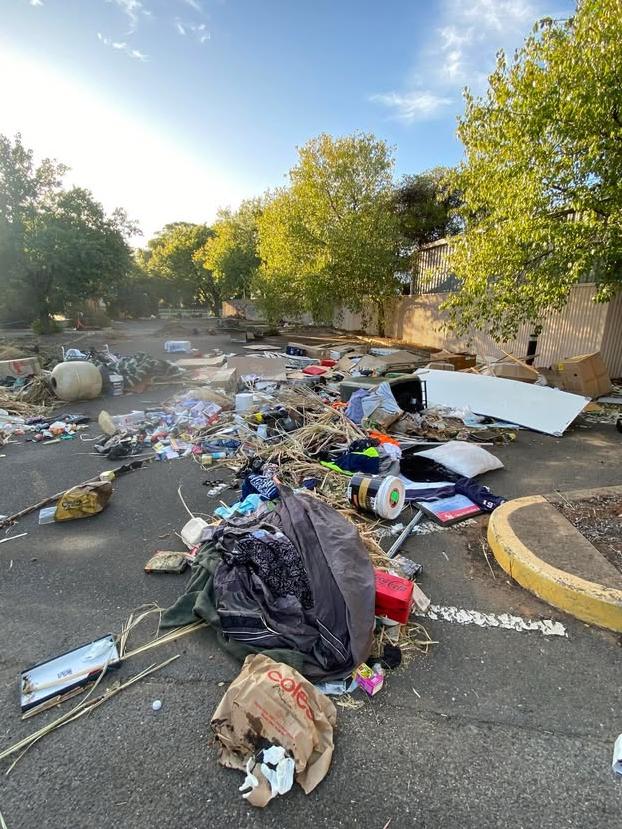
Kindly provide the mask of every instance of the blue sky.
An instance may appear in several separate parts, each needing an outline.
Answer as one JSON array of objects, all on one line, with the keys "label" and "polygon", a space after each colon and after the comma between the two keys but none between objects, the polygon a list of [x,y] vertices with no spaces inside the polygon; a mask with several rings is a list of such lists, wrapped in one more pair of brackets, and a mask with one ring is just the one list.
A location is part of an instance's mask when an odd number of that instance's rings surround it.
[{"label": "blue sky", "polygon": [[167,221],[212,221],[216,209],[280,184],[296,158],[295,147],[322,131],[338,135],[360,130],[373,132],[395,147],[396,174],[418,172],[436,165],[457,163],[462,153],[455,136],[456,117],[462,110],[462,90],[465,85],[481,93],[498,49],[514,50],[539,16],[566,16],[573,7],[571,0],[247,0],[0,0],[0,132],[11,134],[19,129],[38,155],[50,155],[71,165],[71,181],[89,187],[108,209],[120,204],[140,223],[146,239]]}]

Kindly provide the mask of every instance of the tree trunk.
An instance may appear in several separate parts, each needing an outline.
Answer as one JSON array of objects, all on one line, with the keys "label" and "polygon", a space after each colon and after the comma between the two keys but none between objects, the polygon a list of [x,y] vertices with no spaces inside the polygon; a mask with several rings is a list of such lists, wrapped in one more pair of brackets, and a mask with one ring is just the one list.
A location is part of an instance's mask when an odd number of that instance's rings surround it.
[{"label": "tree trunk", "polygon": [[381,299],[376,301],[377,312],[377,316],[378,336],[383,337],[385,336],[385,300]]}]

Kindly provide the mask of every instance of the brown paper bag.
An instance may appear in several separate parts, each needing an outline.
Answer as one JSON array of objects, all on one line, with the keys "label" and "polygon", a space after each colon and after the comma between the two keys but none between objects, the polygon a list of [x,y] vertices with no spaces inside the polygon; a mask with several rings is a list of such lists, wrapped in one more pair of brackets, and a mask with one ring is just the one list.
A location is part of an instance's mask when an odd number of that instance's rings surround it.
[{"label": "brown paper bag", "polygon": [[[295,778],[307,795],[319,784],[329,769],[333,751],[333,729],[336,723],[336,709],[331,701],[295,670],[264,655],[254,655],[246,658],[240,673],[231,684],[213,715],[211,725],[219,743],[219,762],[227,767],[245,770],[247,761],[270,743],[281,746],[295,759]],[[270,788],[261,776],[259,787],[246,798],[253,805],[263,806],[271,799]],[[253,773],[258,776],[257,766]]]}]

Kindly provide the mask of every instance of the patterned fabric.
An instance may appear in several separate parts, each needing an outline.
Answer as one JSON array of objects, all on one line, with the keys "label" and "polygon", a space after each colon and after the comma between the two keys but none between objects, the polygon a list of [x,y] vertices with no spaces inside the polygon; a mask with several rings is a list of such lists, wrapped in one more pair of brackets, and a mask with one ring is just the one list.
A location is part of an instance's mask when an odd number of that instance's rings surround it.
[{"label": "patterned fabric", "polygon": [[252,474],[247,475],[243,482],[241,491],[242,499],[253,493],[258,494],[265,500],[273,500],[279,496],[279,489],[274,483],[271,478],[265,477],[264,475]]},{"label": "patterned fabric", "polygon": [[260,529],[238,538],[233,548],[222,552],[222,559],[228,566],[235,567],[245,566],[252,570],[269,589],[274,597],[295,596],[305,610],[313,607],[313,598],[307,573],[300,553],[286,536],[279,532],[273,533]]},{"label": "patterned fabric", "polygon": [[123,376],[125,389],[132,388],[143,383],[147,380],[156,377],[170,377],[180,375],[181,369],[168,361],[155,358],[144,352],[139,352],[133,355],[118,358],[101,352],[92,355],[90,359],[97,366],[106,368],[111,372]]}]

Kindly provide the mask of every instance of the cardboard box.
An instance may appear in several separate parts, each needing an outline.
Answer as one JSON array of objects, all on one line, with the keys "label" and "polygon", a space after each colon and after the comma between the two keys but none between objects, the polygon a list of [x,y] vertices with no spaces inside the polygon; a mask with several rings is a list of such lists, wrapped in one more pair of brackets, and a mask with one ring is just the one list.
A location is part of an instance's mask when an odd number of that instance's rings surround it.
[{"label": "cardboard box", "polygon": [[354,677],[361,688],[370,696],[374,696],[383,687],[384,675],[380,673],[375,673],[366,663],[362,663],[354,673]]},{"label": "cardboard box", "polygon": [[499,377],[505,379],[517,380],[521,382],[532,383],[536,382],[539,376],[538,370],[526,364],[519,362],[502,361],[485,366],[480,370],[480,374]]},{"label": "cardboard box", "polygon": [[437,370],[451,371],[455,371],[455,368],[452,362],[446,361],[435,361],[428,362],[425,367],[426,368]]},{"label": "cardboard box", "polygon": [[0,378],[12,377],[17,378],[26,377],[40,373],[40,366],[37,358],[33,357],[25,357],[21,358],[0,361]]},{"label": "cardboard box", "polygon": [[427,363],[427,359],[423,359],[418,355],[402,350],[398,350],[390,354],[379,356],[369,354],[362,358],[357,367],[358,371],[369,370],[375,371],[378,374],[384,374],[389,372],[406,371],[413,371],[417,368],[423,366]]},{"label": "cardboard box", "polygon": [[593,398],[608,394],[613,388],[605,365],[599,352],[595,353],[566,358],[554,367],[563,389],[570,392]]},{"label": "cardboard box", "polygon": [[280,357],[272,358],[242,355],[237,355],[228,358],[227,365],[229,369],[236,368],[240,377],[250,376],[257,376],[264,379],[286,379],[286,373],[288,360]]},{"label": "cardboard box", "polygon": [[413,601],[413,582],[406,579],[375,568],[376,592],[376,615],[386,617],[402,624],[407,622],[412,609]]},{"label": "cardboard box", "polygon": [[466,352],[458,352],[456,353],[445,350],[434,352],[430,357],[435,361],[439,361],[451,363],[454,367],[454,371],[460,371],[474,367],[475,367],[477,360],[476,355]]}]

